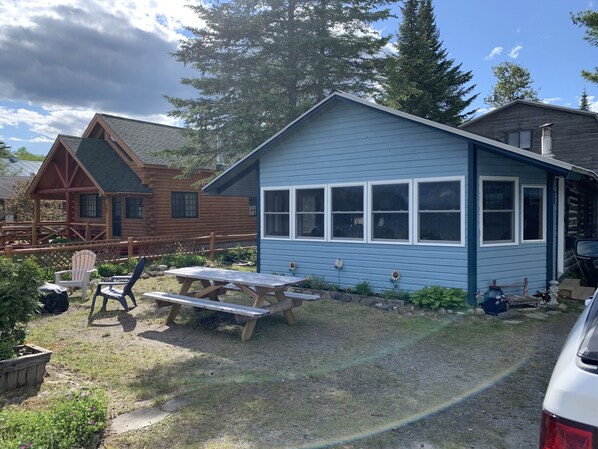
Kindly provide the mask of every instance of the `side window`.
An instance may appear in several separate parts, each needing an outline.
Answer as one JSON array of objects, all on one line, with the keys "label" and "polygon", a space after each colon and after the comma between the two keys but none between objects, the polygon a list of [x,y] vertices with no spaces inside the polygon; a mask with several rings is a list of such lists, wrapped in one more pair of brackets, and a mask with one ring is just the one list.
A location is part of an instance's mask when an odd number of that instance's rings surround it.
[{"label": "side window", "polygon": [[139,219],[143,218],[143,198],[126,198],[125,202],[126,216],[127,219]]},{"label": "side window", "polygon": [[410,191],[408,183],[396,183],[392,184],[377,184],[371,186],[371,240],[409,241],[409,216],[410,218],[409,203]]},{"label": "side window", "polygon": [[198,192],[172,192],[171,197],[171,218],[198,218]]},{"label": "side window", "polygon": [[324,203],[325,199],[324,188],[308,188],[306,189],[295,189],[295,211],[296,221],[295,236],[298,238],[307,238],[324,239]]},{"label": "side window", "polygon": [[362,240],[364,237],[364,186],[342,186],[331,188],[331,207],[332,237],[334,239],[351,239]]},{"label": "side window", "polygon": [[523,186],[522,193],[523,191],[522,235],[523,241],[543,241],[545,237],[545,188],[541,186]]},{"label": "side window", "polygon": [[79,198],[80,200],[80,218],[102,218],[102,206],[101,199],[99,194],[80,194]]},{"label": "side window", "polygon": [[516,185],[515,181],[509,180],[482,180],[482,244],[495,244],[516,243],[515,230],[515,225]]},{"label": "side window", "polygon": [[264,191],[264,237],[290,237],[290,193],[288,189],[282,190],[268,190]]},{"label": "side window", "polygon": [[508,133],[508,144],[514,146],[518,147],[522,149],[531,149],[532,145],[532,130],[519,130],[517,131],[512,131]]},{"label": "side window", "polygon": [[421,181],[417,183],[417,218],[418,222],[417,239],[418,243],[437,243],[462,244],[462,214],[463,208],[461,191],[462,183],[458,180],[449,180],[445,181]]}]

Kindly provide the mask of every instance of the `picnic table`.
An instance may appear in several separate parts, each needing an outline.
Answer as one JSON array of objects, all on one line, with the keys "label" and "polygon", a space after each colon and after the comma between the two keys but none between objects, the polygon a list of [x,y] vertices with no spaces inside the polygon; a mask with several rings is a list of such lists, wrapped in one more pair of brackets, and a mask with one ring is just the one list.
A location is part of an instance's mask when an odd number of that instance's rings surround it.
[{"label": "picnic table", "polygon": [[[289,277],[250,272],[202,267],[185,267],[166,271],[165,274],[174,275],[181,286],[178,294],[159,292],[151,292],[143,294],[144,298],[154,299],[159,307],[170,307],[170,311],[165,324],[171,324],[175,319],[183,305],[233,314],[240,323],[245,323],[241,336],[242,342],[250,339],[256,324],[257,319],[280,312],[284,314],[286,320],[289,325],[295,324],[295,318],[292,309],[301,305],[303,301],[311,301],[320,299],[319,295],[314,295],[288,291],[287,288],[301,283],[305,279],[298,277]],[[248,295],[253,301],[253,306],[248,306],[224,301],[219,296],[230,290],[239,291]],[[202,290],[191,291],[191,287],[194,282],[200,282]]]}]

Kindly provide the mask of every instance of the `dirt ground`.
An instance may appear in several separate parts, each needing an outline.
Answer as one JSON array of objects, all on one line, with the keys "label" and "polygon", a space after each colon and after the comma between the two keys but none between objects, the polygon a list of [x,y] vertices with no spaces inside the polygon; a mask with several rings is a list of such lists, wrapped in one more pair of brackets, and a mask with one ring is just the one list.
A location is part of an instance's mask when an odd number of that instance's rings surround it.
[{"label": "dirt ground", "polygon": [[[143,430],[120,435],[105,435],[104,448],[191,448],[224,449],[300,448],[379,449],[528,448],[537,447],[542,399],[558,353],[578,313],[570,312],[551,316],[545,321],[517,318],[518,323],[506,323],[495,318],[453,314],[441,316],[419,312],[399,313],[335,301],[322,301],[297,308],[297,325],[290,327],[278,316],[260,320],[250,342],[240,342],[240,327],[216,315],[184,308],[175,325],[163,325],[167,309],[157,309],[152,302],[142,300],[127,315],[113,301],[108,312],[99,315],[87,326],[88,304],[73,303],[68,313],[43,318],[32,324],[31,341],[54,351],[46,380],[39,394],[14,398],[10,402],[31,407],[59,389],[89,385],[102,386],[111,398],[110,416],[182,398],[187,405],[162,422]],[[138,291],[163,290],[176,291],[176,285],[149,280],[140,283]]]}]

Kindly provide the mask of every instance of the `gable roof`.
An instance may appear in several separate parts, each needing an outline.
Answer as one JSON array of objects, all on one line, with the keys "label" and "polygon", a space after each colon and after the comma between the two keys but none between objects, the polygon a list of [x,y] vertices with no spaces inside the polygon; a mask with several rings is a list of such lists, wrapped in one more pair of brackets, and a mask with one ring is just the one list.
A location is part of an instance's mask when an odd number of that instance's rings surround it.
[{"label": "gable roof", "polygon": [[314,115],[321,112],[331,105],[338,101],[345,101],[357,104],[400,118],[415,122],[455,136],[460,137],[485,149],[550,171],[562,175],[568,175],[574,172],[578,176],[585,176],[598,181],[598,175],[589,170],[551,158],[543,156],[450,126],[438,123],[368,101],[356,96],[342,92],[334,92],[259,146],[206,185],[203,189],[207,194],[217,195],[226,189],[234,181],[247,175],[263,152],[285,137]]},{"label": "gable roof", "polygon": [[591,111],[585,111],[578,109],[532,101],[524,100],[516,100],[496,108],[486,113],[476,117],[460,125],[459,128],[464,128],[478,121],[486,118],[506,109],[513,107],[515,105],[525,105],[533,107],[541,108],[576,114],[588,116],[592,117],[598,121],[598,114]]},{"label": "gable roof", "polygon": [[150,188],[142,184],[141,180],[137,175],[110,146],[105,140],[101,139],[80,138],[71,136],[59,135],[58,139],[77,161],[103,193],[123,193],[146,194],[151,193]]},{"label": "gable roof", "polygon": [[26,177],[29,176],[34,175],[38,172],[42,165],[42,161],[37,161],[21,160],[17,158],[2,158],[0,165],[5,167],[5,176],[22,176]]},{"label": "gable roof", "polygon": [[139,159],[143,164],[158,165],[169,165],[169,159],[154,155],[156,152],[167,149],[176,149],[181,147],[188,143],[188,140],[184,134],[184,128],[177,127],[127,118],[106,114],[97,114],[101,121],[116,135],[122,140],[125,144]]}]

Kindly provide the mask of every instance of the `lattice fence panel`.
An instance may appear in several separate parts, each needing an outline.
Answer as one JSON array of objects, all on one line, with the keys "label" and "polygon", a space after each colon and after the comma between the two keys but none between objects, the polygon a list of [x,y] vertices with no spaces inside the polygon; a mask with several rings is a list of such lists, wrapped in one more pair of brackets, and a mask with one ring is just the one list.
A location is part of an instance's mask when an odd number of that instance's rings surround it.
[{"label": "lattice fence panel", "polygon": [[97,254],[96,264],[111,263],[117,262],[122,259],[127,259],[127,248],[128,247],[116,244],[106,245],[99,246],[92,250]]}]

